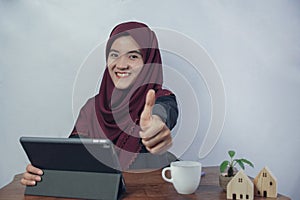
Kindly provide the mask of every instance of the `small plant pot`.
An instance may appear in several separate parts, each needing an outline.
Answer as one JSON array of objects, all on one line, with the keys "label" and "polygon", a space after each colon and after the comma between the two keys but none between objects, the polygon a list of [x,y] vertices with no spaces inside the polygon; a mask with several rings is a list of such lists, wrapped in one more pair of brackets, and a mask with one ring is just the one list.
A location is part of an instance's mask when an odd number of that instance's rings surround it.
[{"label": "small plant pot", "polygon": [[220,187],[222,187],[225,192],[227,189],[227,185],[231,180],[233,177],[232,175],[232,177],[228,177],[226,173],[223,173],[219,175],[219,183]]}]

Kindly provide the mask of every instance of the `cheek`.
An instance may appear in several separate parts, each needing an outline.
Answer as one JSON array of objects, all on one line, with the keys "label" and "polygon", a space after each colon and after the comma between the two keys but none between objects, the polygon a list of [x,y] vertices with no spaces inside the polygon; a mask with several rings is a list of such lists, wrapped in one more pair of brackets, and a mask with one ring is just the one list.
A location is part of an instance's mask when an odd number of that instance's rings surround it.
[{"label": "cheek", "polygon": [[110,76],[113,77],[114,73],[114,68],[115,68],[113,64],[108,62],[107,61],[107,66]]},{"label": "cheek", "polygon": [[106,63],[107,66],[110,70],[112,67],[112,62],[109,58]]},{"label": "cheek", "polygon": [[138,74],[140,74],[141,70],[142,72],[143,66],[142,66],[138,68]]},{"label": "cheek", "polygon": [[114,75],[113,77],[114,73],[113,70],[111,66],[107,66],[110,77],[113,79]]},{"label": "cheek", "polygon": [[135,71],[138,73],[143,69],[144,65],[144,63],[142,62],[138,62],[140,63],[136,63],[135,67]]}]

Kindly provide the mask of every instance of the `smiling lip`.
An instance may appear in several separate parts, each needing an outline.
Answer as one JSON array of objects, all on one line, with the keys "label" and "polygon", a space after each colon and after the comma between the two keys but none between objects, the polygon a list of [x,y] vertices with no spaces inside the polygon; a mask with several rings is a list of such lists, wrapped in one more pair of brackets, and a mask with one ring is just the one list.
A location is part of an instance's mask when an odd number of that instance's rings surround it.
[{"label": "smiling lip", "polygon": [[119,78],[125,78],[129,76],[131,74],[127,72],[115,72],[116,76]]}]

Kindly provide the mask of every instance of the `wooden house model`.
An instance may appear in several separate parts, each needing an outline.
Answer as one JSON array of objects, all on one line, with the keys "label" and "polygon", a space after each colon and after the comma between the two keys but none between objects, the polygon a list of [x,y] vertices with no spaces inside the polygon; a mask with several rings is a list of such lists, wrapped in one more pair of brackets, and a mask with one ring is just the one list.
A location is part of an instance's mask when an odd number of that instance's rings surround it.
[{"label": "wooden house model", "polygon": [[277,196],[277,180],[276,178],[268,168],[269,167],[264,167],[255,178],[254,180],[255,190],[255,195],[258,196],[276,198]]},{"label": "wooden house model", "polygon": [[254,198],[254,187],[253,183],[249,177],[245,174],[243,170],[240,170],[231,180],[228,184],[227,187],[227,199],[234,199],[239,200],[237,199],[249,200],[253,200]]}]

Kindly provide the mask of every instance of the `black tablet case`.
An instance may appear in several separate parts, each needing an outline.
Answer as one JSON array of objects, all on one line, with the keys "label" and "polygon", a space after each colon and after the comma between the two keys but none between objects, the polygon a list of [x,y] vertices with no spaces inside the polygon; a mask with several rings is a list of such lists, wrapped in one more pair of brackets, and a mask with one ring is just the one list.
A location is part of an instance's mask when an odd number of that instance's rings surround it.
[{"label": "black tablet case", "polygon": [[112,144],[109,140],[102,140],[74,138],[52,138],[30,137],[21,137],[20,141],[29,159],[33,165],[43,170],[42,182],[37,182],[36,186],[27,186],[25,190],[25,194],[30,195],[36,195],[62,197],[92,199],[119,199],[125,190],[125,185],[123,181],[118,159]]}]

